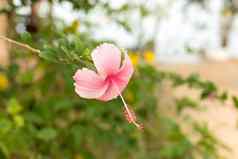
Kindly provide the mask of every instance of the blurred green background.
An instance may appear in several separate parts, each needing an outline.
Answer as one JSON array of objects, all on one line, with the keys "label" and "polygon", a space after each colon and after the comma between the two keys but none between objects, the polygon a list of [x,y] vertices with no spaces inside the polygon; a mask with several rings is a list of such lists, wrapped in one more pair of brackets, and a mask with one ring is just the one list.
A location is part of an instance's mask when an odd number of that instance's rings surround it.
[{"label": "blurred green background", "polygon": [[[198,122],[188,116],[178,119],[185,108],[200,110],[200,103],[204,100],[215,100],[223,104],[228,98],[233,101],[234,107],[238,105],[238,98],[221,90],[212,82],[201,79],[198,75],[192,74],[187,77],[183,77],[175,73],[158,69],[156,62],[155,45],[156,37],[152,36],[148,39],[144,38],[145,34],[142,30],[134,36],[135,42],[132,47],[127,48],[135,69],[135,73],[123,95],[128,103],[135,111],[139,119],[145,126],[143,131],[138,130],[124,119],[121,100],[117,99],[109,102],[101,102],[94,100],[85,100],[76,95],[74,91],[72,76],[77,69],[92,66],[92,61],[90,55],[92,49],[102,42],[111,42],[120,45],[116,41],[96,38],[92,31],[98,27],[87,19],[96,9],[101,10],[115,23],[132,35],[136,29],[140,29],[140,25],[136,28],[130,25],[126,17],[133,11],[137,11],[140,17],[139,22],[148,16],[154,16],[157,20],[155,25],[159,25],[159,19],[166,15],[166,9],[158,4],[153,11],[147,7],[146,2],[138,3],[129,2],[117,8],[113,7],[113,1],[93,0],[5,0],[0,0],[0,34],[29,45],[42,51],[39,55],[0,40],[0,60],[2,65],[0,71],[0,159],[221,159],[225,157],[219,149],[229,152],[230,148],[221,142],[210,130],[208,125],[203,122]],[[169,102],[176,113],[172,116],[166,113],[166,109],[172,109],[167,104],[162,104],[164,89],[169,84],[171,93],[178,87],[185,86],[198,92],[198,99],[193,99],[188,95],[180,98],[173,96],[169,97]],[[65,3],[70,4],[74,11],[82,15],[69,23],[53,15],[53,6]],[[227,1],[227,5],[224,5],[226,15],[235,17],[236,7],[232,1]],[[185,7],[195,2],[206,8],[206,1],[192,0],[186,3]],[[182,130],[182,124],[191,129],[192,135]],[[226,36],[222,44],[226,45]],[[45,12],[39,16],[40,10]],[[192,53],[192,48],[188,48]]]}]

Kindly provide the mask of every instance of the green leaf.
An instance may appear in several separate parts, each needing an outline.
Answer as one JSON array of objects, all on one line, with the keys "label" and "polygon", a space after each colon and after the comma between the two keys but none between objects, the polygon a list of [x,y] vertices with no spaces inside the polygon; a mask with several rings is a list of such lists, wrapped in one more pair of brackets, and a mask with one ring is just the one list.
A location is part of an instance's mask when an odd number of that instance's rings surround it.
[{"label": "green leaf", "polygon": [[13,119],[17,127],[23,127],[24,125],[24,118],[22,116],[18,115],[17,115],[13,117]]},{"label": "green leaf", "polygon": [[149,14],[149,10],[143,6],[140,6],[140,13],[142,17],[148,16]]},{"label": "green leaf", "polygon": [[15,115],[21,112],[23,108],[19,103],[17,100],[18,99],[12,98],[8,101],[7,106],[7,112],[12,115]]},{"label": "green leaf", "polygon": [[0,142],[0,159],[7,159],[9,155],[9,152],[5,144],[4,144]]},{"label": "green leaf", "polygon": [[221,99],[219,100],[223,102],[226,101],[228,98],[228,93],[227,92],[224,92],[217,98]]},{"label": "green leaf", "polygon": [[232,98],[234,104],[237,109],[238,107],[238,97],[234,96]]},{"label": "green leaf", "polygon": [[31,84],[34,78],[34,73],[31,71],[26,71],[26,72],[21,74],[19,77],[19,81],[23,84]]},{"label": "green leaf", "polygon": [[9,120],[4,118],[0,118],[0,135],[3,135],[7,133],[11,130],[12,126],[12,122]]},{"label": "green leaf", "polygon": [[43,128],[45,129],[41,129],[37,134],[37,138],[47,142],[48,141],[55,139],[57,136],[57,131],[53,128]]},{"label": "green leaf", "polygon": [[198,106],[198,105],[195,101],[188,97],[184,97],[181,99],[177,99],[176,103],[177,107],[177,111],[180,112],[185,108],[189,107],[190,108],[194,108]]},{"label": "green leaf", "polygon": [[71,35],[62,34],[64,35],[60,35],[50,46],[46,41],[44,44],[40,54],[38,55],[42,58],[49,61],[57,63],[70,65],[75,66],[79,68],[86,67],[94,70],[94,66],[90,56],[89,55],[90,50],[91,50],[96,46],[96,42],[91,42],[93,41],[89,39],[80,34],[80,35]]},{"label": "green leaf", "polygon": [[217,88],[215,84],[209,81],[205,82],[203,85],[203,89],[201,95],[201,99],[205,99],[205,98],[209,97],[209,95],[215,94],[215,96],[217,92]]}]

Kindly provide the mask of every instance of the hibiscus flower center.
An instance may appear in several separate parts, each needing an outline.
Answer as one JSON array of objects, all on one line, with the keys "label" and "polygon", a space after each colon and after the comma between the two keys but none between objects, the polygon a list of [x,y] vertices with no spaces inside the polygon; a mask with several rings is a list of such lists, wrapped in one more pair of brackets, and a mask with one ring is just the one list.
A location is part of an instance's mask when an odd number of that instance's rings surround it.
[{"label": "hibiscus flower center", "polygon": [[113,75],[108,75],[105,80],[108,82],[113,83],[113,82],[116,78],[116,75],[112,74]]}]

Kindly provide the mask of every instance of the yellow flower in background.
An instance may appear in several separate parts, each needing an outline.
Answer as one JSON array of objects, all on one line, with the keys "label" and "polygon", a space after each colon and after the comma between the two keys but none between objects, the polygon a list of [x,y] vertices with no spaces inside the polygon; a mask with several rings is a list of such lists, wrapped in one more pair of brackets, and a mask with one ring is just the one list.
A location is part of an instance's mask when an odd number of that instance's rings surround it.
[{"label": "yellow flower in background", "polygon": [[76,154],[74,157],[74,159],[84,159],[80,154]]},{"label": "yellow flower in background", "polygon": [[0,74],[0,91],[2,91],[6,90],[9,86],[9,82],[5,74],[1,73]]},{"label": "yellow flower in background", "polygon": [[64,29],[64,32],[69,33],[76,33],[78,30],[80,26],[80,21],[79,20],[75,20],[70,24],[72,25],[70,25]]},{"label": "yellow flower in background", "polygon": [[131,60],[133,65],[136,66],[138,65],[139,61],[139,57],[138,53],[134,52],[129,52],[129,56]]},{"label": "yellow flower in background", "polygon": [[144,60],[148,63],[153,63],[155,60],[155,55],[153,51],[149,50],[148,50],[144,52]]},{"label": "yellow flower in background", "polygon": [[71,25],[72,28],[79,29],[80,25],[80,21],[78,20],[74,20]]},{"label": "yellow flower in background", "polygon": [[229,8],[225,8],[227,9],[224,9],[222,13],[224,17],[225,16],[227,17],[232,16],[233,13],[232,12]]}]

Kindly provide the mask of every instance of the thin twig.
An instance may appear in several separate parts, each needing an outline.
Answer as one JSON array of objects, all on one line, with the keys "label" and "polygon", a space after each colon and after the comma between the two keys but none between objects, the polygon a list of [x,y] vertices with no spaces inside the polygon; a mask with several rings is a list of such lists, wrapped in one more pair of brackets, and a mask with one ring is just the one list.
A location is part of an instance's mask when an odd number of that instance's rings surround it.
[{"label": "thin twig", "polygon": [[10,43],[14,44],[18,46],[26,49],[36,53],[40,53],[41,51],[38,49],[33,48],[30,46],[26,44],[19,42],[16,41],[11,39],[4,36],[1,36],[0,34],[0,39],[4,40]]}]

